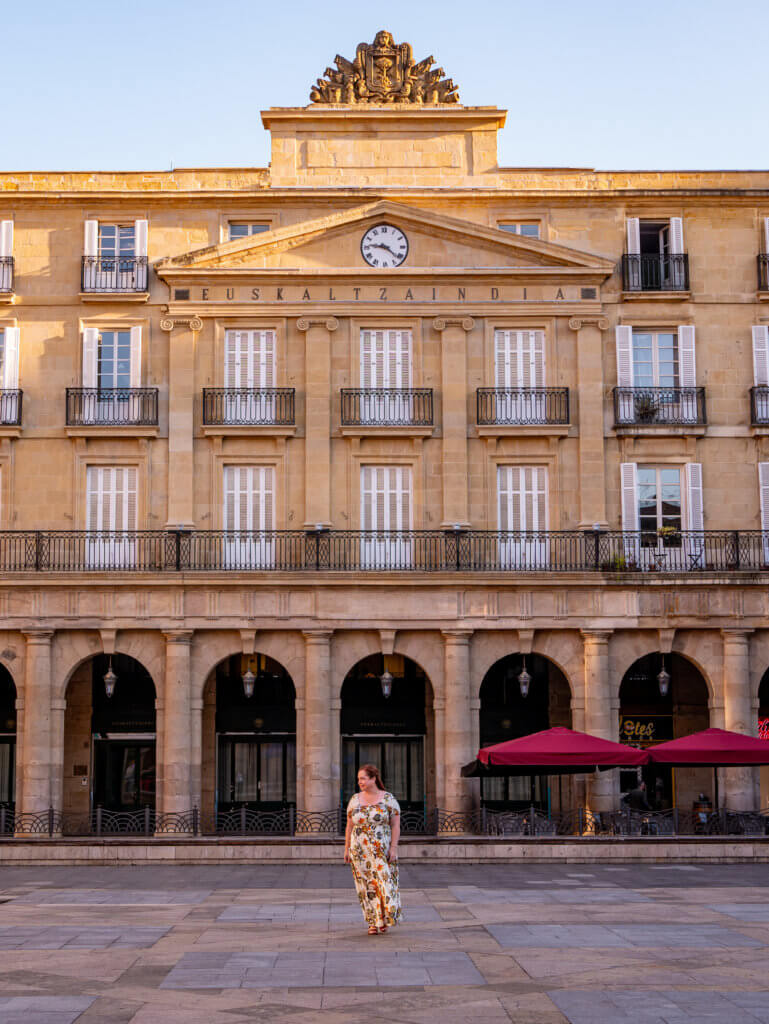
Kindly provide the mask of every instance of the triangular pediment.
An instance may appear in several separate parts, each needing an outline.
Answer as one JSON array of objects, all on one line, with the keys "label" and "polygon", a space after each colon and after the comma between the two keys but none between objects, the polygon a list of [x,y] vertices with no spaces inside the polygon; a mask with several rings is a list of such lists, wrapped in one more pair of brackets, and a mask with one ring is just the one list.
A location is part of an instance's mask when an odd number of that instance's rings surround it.
[{"label": "triangular pediment", "polygon": [[401,269],[414,272],[456,268],[460,270],[509,270],[533,268],[609,275],[614,269],[611,261],[570,248],[388,200],[380,200],[347,210],[162,260],[155,266],[159,275],[196,271],[225,272],[231,270],[327,270],[331,272],[355,272],[369,269],[363,262],[360,245],[362,236],[369,227],[382,222],[393,224],[407,235],[409,242],[408,258]]}]

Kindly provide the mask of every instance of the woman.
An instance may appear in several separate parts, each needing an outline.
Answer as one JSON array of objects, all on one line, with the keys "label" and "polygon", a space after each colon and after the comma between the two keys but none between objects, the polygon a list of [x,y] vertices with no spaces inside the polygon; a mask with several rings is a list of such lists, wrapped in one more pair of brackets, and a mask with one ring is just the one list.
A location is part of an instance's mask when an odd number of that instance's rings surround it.
[{"label": "woman", "polygon": [[385,790],[379,771],[374,765],[366,764],[359,769],[357,780],[360,791],[353,796],[348,804],[344,859],[351,866],[356,888],[369,935],[385,933],[388,927],[399,922],[402,916],[398,877],[397,850],[400,833],[400,808],[394,797]]}]

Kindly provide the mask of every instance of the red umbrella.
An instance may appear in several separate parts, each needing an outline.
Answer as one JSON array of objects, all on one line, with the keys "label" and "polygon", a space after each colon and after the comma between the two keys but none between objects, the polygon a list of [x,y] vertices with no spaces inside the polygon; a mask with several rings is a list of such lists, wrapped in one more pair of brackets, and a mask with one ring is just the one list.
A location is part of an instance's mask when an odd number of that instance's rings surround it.
[{"label": "red umbrella", "polygon": [[752,766],[769,764],[769,742],[744,734],[716,728],[707,729],[675,740],[665,742],[649,748],[650,762],[674,766],[705,766],[709,767],[730,766]]},{"label": "red umbrella", "polygon": [[572,772],[590,772],[598,768],[609,768],[621,766],[637,766],[646,764],[649,758],[646,752],[625,744],[614,742],[563,727],[554,727],[549,729],[480,749],[476,761],[464,767],[461,773],[466,776],[480,772],[485,774],[487,769],[494,766],[517,770],[522,774],[556,774]]}]

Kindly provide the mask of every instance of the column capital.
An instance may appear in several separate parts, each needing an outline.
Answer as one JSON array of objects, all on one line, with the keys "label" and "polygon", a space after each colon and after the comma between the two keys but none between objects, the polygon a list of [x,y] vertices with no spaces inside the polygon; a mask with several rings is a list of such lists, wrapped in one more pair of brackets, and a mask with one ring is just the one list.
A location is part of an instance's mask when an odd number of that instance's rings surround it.
[{"label": "column capital", "polygon": [[722,628],[720,631],[724,642],[730,642],[742,644],[747,644],[749,636],[756,631],[751,628],[738,628]]},{"label": "column capital", "polygon": [[578,331],[587,326],[594,326],[603,331],[608,329],[609,323],[607,317],[600,316],[587,316],[573,317],[569,319],[568,325],[571,330]]},{"label": "column capital", "polygon": [[445,630],[441,630],[446,646],[466,646],[474,632],[472,629],[449,629]]},{"label": "column capital", "polygon": [[22,630],[22,634],[25,638],[27,645],[39,645],[50,646],[55,630],[43,629],[31,629],[29,630]]},{"label": "column capital", "polygon": [[51,710],[61,711],[65,711],[67,706],[66,699],[51,699],[50,706]]},{"label": "column capital", "polygon": [[160,329],[166,332],[171,332],[175,327],[182,326],[187,327],[194,332],[199,332],[203,327],[203,321],[198,315],[184,316],[176,316],[164,315],[159,322]]},{"label": "column capital", "polygon": [[606,630],[598,629],[580,629],[580,633],[585,644],[607,644],[614,631],[611,629]]},{"label": "column capital", "polygon": [[194,630],[188,629],[175,629],[162,631],[167,644],[191,645]]},{"label": "column capital", "polygon": [[307,644],[327,644],[329,643],[334,631],[333,629],[311,629],[307,630],[303,630],[302,633]]},{"label": "column capital", "polygon": [[434,330],[440,333],[450,327],[460,327],[466,332],[470,331],[475,327],[475,322],[473,318],[468,315],[463,317],[436,317],[432,322],[432,326]]},{"label": "column capital", "polygon": [[328,317],[301,317],[297,319],[296,324],[297,329],[301,332],[306,332],[313,327],[323,327],[331,333],[337,330],[340,322],[333,315]]}]

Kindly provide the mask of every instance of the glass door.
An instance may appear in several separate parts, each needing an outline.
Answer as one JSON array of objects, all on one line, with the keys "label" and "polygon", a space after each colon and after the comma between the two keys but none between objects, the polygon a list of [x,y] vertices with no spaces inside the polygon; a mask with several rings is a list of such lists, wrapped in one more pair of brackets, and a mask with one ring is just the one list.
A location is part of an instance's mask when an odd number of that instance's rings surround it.
[{"label": "glass door", "polygon": [[130,811],[139,810],[147,806],[154,808],[156,784],[155,738],[144,741],[140,740],[100,739],[94,741],[94,777],[93,805],[112,811]]},{"label": "glass door", "polygon": [[0,805],[14,806],[15,798],[15,736],[0,736]]},{"label": "glass door", "polygon": [[244,806],[253,810],[277,810],[296,804],[296,743],[294,737],[218,735],[217,810],[224,813]]},{"label": "glass door", "polygon": [[379,737],[371,736],[343,737],[343,798],[344,806],[357,789],[357,773],[361,765],[371,763],[379,767],[386,789],[393,794],[404,812],[409,811],[423,812],[425,808],[424,769],[424,740],[422,736]]},{"label": "glass door", "polygon": [[547,811],[547,776],[511,776],[507,777],[481,778],[481,804],[490,810],[526,811],[532,805],[543,811]]}]

